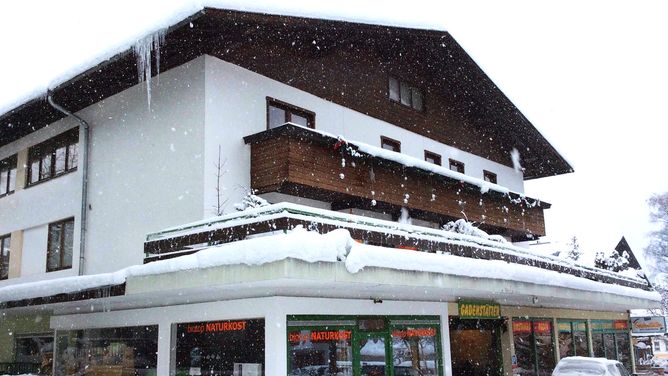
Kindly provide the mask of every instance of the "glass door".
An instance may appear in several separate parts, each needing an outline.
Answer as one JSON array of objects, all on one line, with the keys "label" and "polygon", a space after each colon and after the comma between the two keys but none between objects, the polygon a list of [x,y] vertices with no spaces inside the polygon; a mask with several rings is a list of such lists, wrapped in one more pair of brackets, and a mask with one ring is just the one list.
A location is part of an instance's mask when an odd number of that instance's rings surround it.
[{"label": "glass door", "polygon": [[387,332],[365,332],[357,334],[355,342],[355,358],[358,359],[359,376],[391,376],[390,372],[388,368],[389,340],[389,336]]}]

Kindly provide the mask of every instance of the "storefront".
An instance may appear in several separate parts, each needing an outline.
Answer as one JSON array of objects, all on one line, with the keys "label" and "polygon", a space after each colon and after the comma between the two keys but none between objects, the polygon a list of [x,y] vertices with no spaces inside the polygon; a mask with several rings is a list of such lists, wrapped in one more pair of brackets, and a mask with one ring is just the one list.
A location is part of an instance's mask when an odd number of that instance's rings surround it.
[{"label": "storefront", "polygon": [[630,371],[632,368],[631,349],[631,345],[629,329],[629,324],[627,320],[597,320],[591,322],[592,328],[592,335],[593,355],[597,357],[604,357],[610,359],[615,359],[621,361]]},{"label": "storefront", "polygon": [[499,376],[503,374],[503,363],[501,337],[506,323],[501,317],[501,310],[500,305],[493,303],[459,302],[458,307],[459,316],[450,316],[449,321],[449,326],[451,349],[451,366],[453,375],[470,376]]},{"label": "storefront", "polygon": [[562,358],[570,356],[590,356],[591,352],[589,347],[588,334],[588,326],[586,320],[558,320],[557,326],[558,330],[558,335],[559,357]]},{"label": "storefront", "polygon": [[440,343],[440,318],[424,316],[404,317],[379,317],[375,316],[363,317],[321,317],[291,316],[288,321],[288,374],[296,376],[306,375],[375,376],[389,375],[402,376],[422,375],[427,376],[443,376],[443,370]]},{"label": "storefront", "polygon": [[542,318],[531,319],[519,318],[513,318],[512,327],[516,364],[513,364],[513,372],[515,375],[532,376],[543,376],[551,374],[556,364],[555,351],[553,333],[553,320]]}]

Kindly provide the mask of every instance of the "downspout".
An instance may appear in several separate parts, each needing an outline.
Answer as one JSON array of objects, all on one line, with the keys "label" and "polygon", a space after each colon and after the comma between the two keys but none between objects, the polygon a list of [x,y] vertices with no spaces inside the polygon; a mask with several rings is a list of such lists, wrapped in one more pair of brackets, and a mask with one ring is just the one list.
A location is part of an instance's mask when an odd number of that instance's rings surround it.
[{"label": "downspout", "polygon": [[81,159],[82,184],[81,189],[82,194],[80,220],[80,235],[79,266],[78,275],[84,275],[85,253],[85,245],[87,225],[87,217],[88,197],[87,193],[88,183],[88,178],[89,130],[89,125],[85,120],[62,107],[53,100],[52,94],[49,90],[47,97],[48,102],[53,108],[67,116],[72,117],[79,122],[83,130],[80,144],[83,151],[83,156]]}]

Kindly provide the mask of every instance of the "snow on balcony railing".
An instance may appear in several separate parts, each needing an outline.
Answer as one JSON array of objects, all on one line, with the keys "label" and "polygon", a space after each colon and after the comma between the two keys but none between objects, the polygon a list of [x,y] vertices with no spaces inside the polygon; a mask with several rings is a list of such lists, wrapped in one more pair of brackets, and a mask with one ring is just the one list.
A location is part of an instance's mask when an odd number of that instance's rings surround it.
[{"label": "snow on balcony railing", "polygon": [[284,202],[228,214],[170,228],[147,235],[147,242],[151,242],[178,238],[200,233],[247,225],[263,221],[269,221],[286,218],[329,225],[336,227],[362,230],[372,232],[381,232],[389,235],[454,245],[498,252],[530,261],[551,263],[575,271],[592,273],[635,284],[647,286],[647,281],[601,269],[575,264],[550,255],[538,255],[509,243],[505,243],[469,235],[437,229],[344,213]]}]

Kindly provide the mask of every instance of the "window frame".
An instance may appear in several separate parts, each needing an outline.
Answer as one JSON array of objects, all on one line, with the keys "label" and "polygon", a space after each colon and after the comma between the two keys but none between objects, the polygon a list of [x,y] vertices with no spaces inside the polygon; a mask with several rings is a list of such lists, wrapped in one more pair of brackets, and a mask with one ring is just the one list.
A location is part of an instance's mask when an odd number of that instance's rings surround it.
[{"label": "window frame", "polygon": [[[11,256],[11,234],[8,234],[0,236],[0,280],[5,280],[9,278],[9,261],[6,272],[4,269],[4,259],[3,261],[4,256],[3,251],[5,247],[5,243],[8,241],[9,245],[7,254],[8,260]],[[2,275],[5,274],[5,276]]]},{"label": "window frame", "polygon": [[[18,168],[17,159],[17,155],[15,154],[0,161],[0,175],[7,173],[7,178],[5,182],[6,186],[5,187],[6,191],[4,193],[0,193],[0,198],[14,193],[16,190],[16,180]],[[12,170],[13,172],[13,183],[14,183],[12,188]]]},{"label": "window frame", "polygon": [[[381,135],[380,138],[381,141],[380,144],[381,149],[395,152],[400,153],[401,153],[401,142],[395,139]],[[384,144],[396,146],[396,150],[384,148]]]},{"label": "window frame", "polygon": [[[440,154],[436,153],[426,150],[424,150],[424,160],[429,163],[432,163],[439,166],[442,166],[442,157]],[[434,160],[434,162],[430,162],[426,159],[429,157]]]},{"label": "window frame", "polygon": [[[400,79],[395,76],[389,75],[387,82],[387,97],[391,102],[399,104],[404,107],[410,108],[418,112],[425,112],[425,98],[424,91],[419,87],[407,81]],[[392,98],[391,89],[393,81],[397,84],[397,90],[398,99]],[[407,89],[408,96],[406,104],[402,98],[402,87],[408,88]],[[416,107],[414,98],[416,93],[420,98],[420,108]]]},{"label": "window frame", "polygon": [[266,130],[274,129],[270,127],[270,107],[278,108],[284,110],[286,118],[283,124],[291,122],[291,118],[293,113],[297,115],[301,116],[307,119],[307,127],[311,129],[315,129],[316,113],[301,107],[296,106],[287,102],[283,101],[267,96],[266,99]]},{"label": "window frame", "polygon": [[[75,221],[74,217],[64,219],[49,223],[47,231],[47,239],[46,262],[46,273],[51,272],[70,269],[73,267],[74,253],[74,227]],[[59,237],[60,243],[59,245],[58,266],[51,269],[49,267],[49,258],[51,251],[52,238],[51,231],[52,226],[56,226],[61,225],[60,235]],[[69,265],[64,265],[65,230],[67,222],[72,222],[72,256]]]},{"label": "window frame", "polygon": [[[30,147],[28,153],[28,160],[26,170],[25,187],[30,187],[76,171],[78,167],[79,155],[78,145],[79,143],[79,128],[77,127],[60,134],[50,139],[36,145]],[[56,159],[57,151],[62,148],[65,148],[64,163],[64,171],[56,171]],[[42,163],[46,156],[49,156],[50,162],[48,176],[42,178],[42,172],[43,168]],[[70,165],[71,150],[76,147],[76,162],[74,166]],[[37,180],[32,180],[34,162],[37,163],[38,174],[37,175]]]},{"label": "window frame", "polygon": [[[465,172],[465,165],[463,162],[450,158],[449,157],[449,162],[448,169],[452,171],[464,174]],[[453,169],[454,166],[457,169]]]},{"label": "window frame", "polygon": [[498,181],[497,178],[498,178],[497,174],[487,170],[483,170],[483,180],[490,183],[494,184],[498,184],[497,181]]}]

